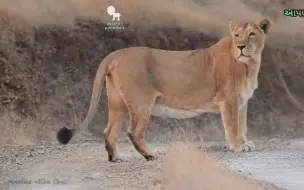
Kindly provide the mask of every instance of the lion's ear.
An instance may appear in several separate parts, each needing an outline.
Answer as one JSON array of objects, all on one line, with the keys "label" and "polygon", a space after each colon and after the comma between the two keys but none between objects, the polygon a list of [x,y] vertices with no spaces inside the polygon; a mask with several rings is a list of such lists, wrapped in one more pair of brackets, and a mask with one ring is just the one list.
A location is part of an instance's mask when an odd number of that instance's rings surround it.
[{"label": "lion's ear", "polygon": [[232,32],[236,29],[239,24],[239,23],[232,21],[231,22],[230,20],[229,25],[230,32]]},{"label": "lion's ear", "polygon": [[268,34],[271,29],[272,24],[270,20],[266,18],[259,20],[256,22],[257,27],[262,30],[262,32],[266,35]]}]

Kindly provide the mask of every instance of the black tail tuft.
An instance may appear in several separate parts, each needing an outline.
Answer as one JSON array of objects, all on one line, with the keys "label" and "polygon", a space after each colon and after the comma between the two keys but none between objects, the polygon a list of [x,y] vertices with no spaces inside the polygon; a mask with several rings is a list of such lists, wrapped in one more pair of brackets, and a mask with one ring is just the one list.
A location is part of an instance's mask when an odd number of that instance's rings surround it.
[{"label": "black tail tuft", "polygon": [[74,130],[66,128],[67,127],[64,127],[60,129],[57,133],[57,140],[62,144],[67,144],[71,139],[73,135]]}]

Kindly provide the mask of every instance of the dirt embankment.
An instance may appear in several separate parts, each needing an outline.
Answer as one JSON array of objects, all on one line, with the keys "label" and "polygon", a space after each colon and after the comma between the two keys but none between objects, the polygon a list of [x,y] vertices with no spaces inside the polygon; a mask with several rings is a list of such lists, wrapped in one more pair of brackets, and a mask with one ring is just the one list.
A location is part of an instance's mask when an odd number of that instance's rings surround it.
[{"label": "dirt embankment", "polygon": [[[223,35],[228,33],[228,20],[236,20],[257,19],[265,15],[271,18],[274,22],[274,27],[263,53],[261,72],[259,76],[259,87],[249,105],[249,132],[254,137],[269,137],[278,136],[291,137],[304,135],[302,106],[303,102],[303,46],[300,46],[303,38],[303,33],[299,33],[303,27],[298,18],[284,17],[283,9],[302,5],[301,1],[284,1],[280,2],[266,1],[231,1],[228,6],[222,1],[215,0],[210,2],[200,0],[196,1],[162,1],[162,4],[152,4],[148,1],[115,1],[111,2],[122,15],[125,30],[105,31],[103,21],[111,20],[105,11],[110,2],[102,1],[66,1],[67,6],[63,6],[58,2],[38,4],[34,1],[28,1],[27,5],[17,4],[12,1],[3,1],[0,5],[1,30],[0,39],[0,61],[1,87],[0,91],[1,115],[4,125],[1,130],[1,142],[22,143],[45,139],[53,139],[55,131],[62,125],[77,125],[84,117],[88,108],[93,80],[97,68],[100,62],[106,55],[115,50],[132,46],[146,46],[171,50],[181,50],[203,48],[213,44]],[[192,131],[192,138],[215,139],[223,139],[223,131],[218,115],[206,114],[196,118],[180,121],[170,119],[164,120],[153,117],[149,128],[148,139],[153,140],[166,140],[168,135],[174,137],[182,131]],[[101,100],[101,106],[89,129],[93,133],[100,137],[107,120],[106,96],[104,91]]]}]

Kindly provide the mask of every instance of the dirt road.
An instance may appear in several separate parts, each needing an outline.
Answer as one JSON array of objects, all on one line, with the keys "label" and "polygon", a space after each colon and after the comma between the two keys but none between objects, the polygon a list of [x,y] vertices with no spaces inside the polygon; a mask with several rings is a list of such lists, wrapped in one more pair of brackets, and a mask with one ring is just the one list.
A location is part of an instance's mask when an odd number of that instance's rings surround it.
[{"label": "dirt road", "polygon": [[[154,161],[147,162],[138,154],[130,143],[124,142],[118,143],[119,149],[127,161],[120,163],[111,163],[107,161],[107,157],[102,142],[93,141],[89,142],[76,143],[65,147],[56,144],[44,143],[35,146],[1,147],[0,163],[1,175],[0,185],[6,189],[15,190],[46,189],[70,190],[103,189],[112,190],[116,189],[133,190],[151,189],[155,187],[160,175],[166,154],[171,148],[171,144],[149,144],[150,147],[157,151],[158,159]],[[267,181],[265,189],[277,189],[300,190],[304,189],[304,139],[287,141],[275,140],[264,142],[257,142],[257,151],[249,153],[240,153],[238,154],[227,151],[222,143],[206,143],[203,148],[201,142],[194,145],[201,150],[206,148],[209,155],[215,158],[223,168],[245,175],[250,179]]]}]

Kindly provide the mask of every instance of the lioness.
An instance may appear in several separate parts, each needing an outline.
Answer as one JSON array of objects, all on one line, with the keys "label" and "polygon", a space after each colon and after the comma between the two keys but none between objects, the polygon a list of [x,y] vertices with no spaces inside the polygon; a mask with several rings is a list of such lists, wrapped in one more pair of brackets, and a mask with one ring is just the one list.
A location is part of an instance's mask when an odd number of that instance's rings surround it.
[{"label": "lioness", "polygon": [[133,47],[119,50],[111,53],[104,59],[98,69],[94,84],[90,106],[85,120],[75,129],[61,128],[57,134],[58,141],[63,144],[67,144],[74,134],[80,130],[86,128],[93,117],[97,108],[105,78],[108,100],[109,117],[107,126],[104,131],[105,145],[108,155],[108,160],[114,162],[120,160],[116,150],[116,140],[120,133],[122,123],[129,112],[130,118],[130,125],[127,134],[136,149],[148,161],[155,158],[146,145],[144,138],[150,115],[175,118],[190,118],[205,112],[213,112],[221,114],[229,149],[236,152],[245,151],[253,151],[255,146],[253,142],[247,140],[246,134],[247,130],[247,100],[252,97],[254,91],[258,86],[257,79],[261,62],[261,53],[264,47],[266,37],[271,28],[271,22],[267,19],[262,19],[255,22],[239,23],[230,21],[229,25],[231,36],[225,37],[209,48],[190,51],[170,51],[144,47]]}]

